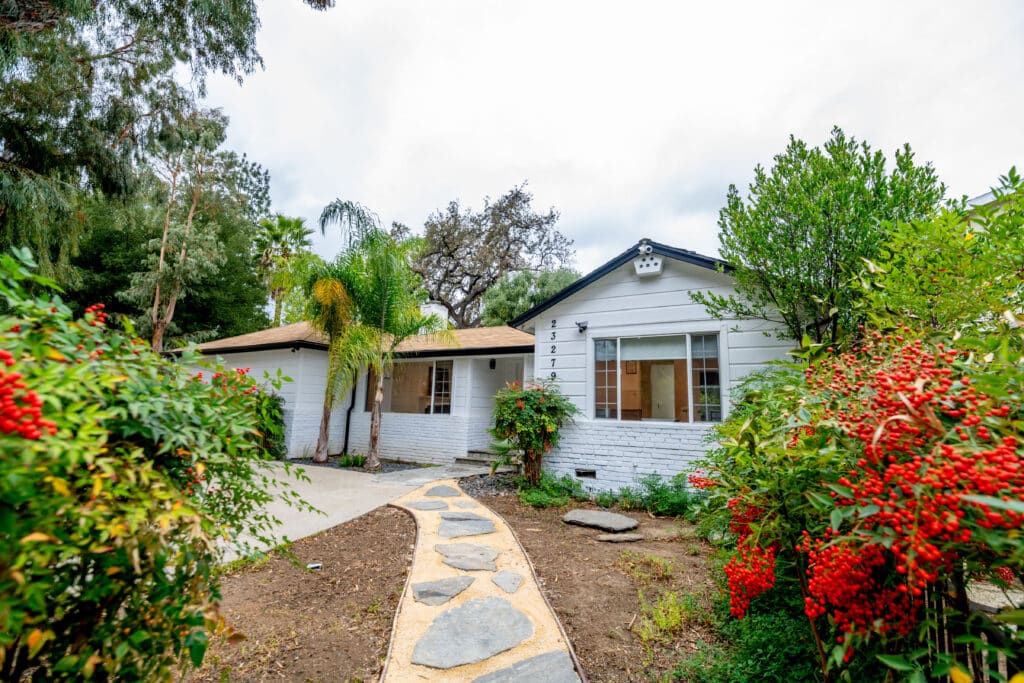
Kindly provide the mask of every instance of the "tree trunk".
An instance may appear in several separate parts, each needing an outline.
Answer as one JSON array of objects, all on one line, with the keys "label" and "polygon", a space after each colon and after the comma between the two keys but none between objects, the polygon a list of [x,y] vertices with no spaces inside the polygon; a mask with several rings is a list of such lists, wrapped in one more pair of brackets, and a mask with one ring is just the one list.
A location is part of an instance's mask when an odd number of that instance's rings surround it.
[{"label": "tree trunk", "polygon": [[278,289],[272,295],[274,302],[274,313],[273,324],[275,327],[281,325],[282,310],[283,304],[283,294],[282,290]]},{"label": "tree trunk", "polygon": [[372,407],[369,446],[366,461],[363,468],[370,471],[376,471],[381,468],[381,464],[379,456],[379,439],[381,426],[383,395],[383,372],[377,373],[374,400]]},{"label": "tree trunk", "polygon": [[528,452],[524,452],[523,457],[523,472],[531,486],[536,486],[539,482],[542,466],[542,460],[540,456],[536,454],[532,454]]},{"label": "tree trunk", "polygon": [[314,462],[322,463],[327,461],[328,457],[328,448],[330,424],[330,417],[333,406],[329,396],[325,398],[316,449],[313,458]]},{"label": "tree trunk", "polygon": [[152,350],[158,353],[162,351],[164,334],[166,328],[166,324],[161,316],[157,318],[153,325],[153,329],[151,339],[151,346]]}]

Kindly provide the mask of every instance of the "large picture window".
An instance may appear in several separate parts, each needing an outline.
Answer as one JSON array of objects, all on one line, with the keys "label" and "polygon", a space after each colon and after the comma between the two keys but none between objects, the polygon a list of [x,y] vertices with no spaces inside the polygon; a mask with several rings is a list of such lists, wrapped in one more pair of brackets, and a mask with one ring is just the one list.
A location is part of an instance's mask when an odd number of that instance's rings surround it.
[{"label": "large picture window", "polygon": [[722,420],[722,407],[719,365],[718,334],[611,338],[595,340],[594,410],[595,418],[683,422],[709,422]]},{"label": "large picture window", "polygon": [[[451,403],[453,360],[430,362],[397,362],[392,366],[390,375],[384,377],[384,395],[382,408],[383,412],[431,414],[451,414]],[[368,382],[364,409],[368,411],[372,410],[373,396],[376,380],[375,373],[371,370],[368,374]]]}]

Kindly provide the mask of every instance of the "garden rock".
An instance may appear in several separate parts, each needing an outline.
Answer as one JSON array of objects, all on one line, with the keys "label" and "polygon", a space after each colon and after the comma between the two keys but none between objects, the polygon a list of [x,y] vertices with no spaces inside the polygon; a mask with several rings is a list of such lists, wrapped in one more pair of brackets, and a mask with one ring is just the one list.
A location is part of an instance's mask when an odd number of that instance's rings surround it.
[{"label": "garden rock", "polygon": [[563,516],[563,522],[578,525],[595,528],[611,532],[618,532],[627,531],[637,528],[638,522],[631,518],[620,514],[594,510],[580,509],[574,509]]},{"label": "garden rock", "polygon": [[442,501],[416,501],[407,504],[407,507],[419,510],[448,510],[448,504]]},{"label": "garden rock", "polygon": [[564,651],[553,651],[518,662],[508,667],[476,678],[472,683],[579,683],[579,678],[568,653]]},{"label": "garden rock", "polygon": [[519,588],[523,581],[523,577],[519,574],[515,572],[504,570],[495,574],[492,578],[492,582],[507,593],[513,593]]},{"label": "garden rock", "polygon": [[455,506],[465,509],[478,507],[476,503],[471,501],[465,501],[461,500],[454,502]]},{"label": "garden rock", "polygon": [[491,597],[471,600],[438,616],[415,645],[411,663],[441,669],[447,669],[466,664],[479,662],[512,648],[531,637],[533,633],[533,625],[529,618],[503,598]]},{"label": "garden rock", "polygon": [[461,496],[461,492],[451,486],[445,485],[438,485],[429,489],[424,495],[428,497],[457,497]]},{"label": "garden rock", "polygon": [[499,556],[499,551],[486,546],[462,543],[442,544],[435,545],[435,550],[444,556],[444,564],[460,569],[470,571],[479,570],[496,571],[495,559]]},{"label": "garden rock", "polygon": [[636,542],[644,540],[644,536],[640,534],[630,533],[607,533],[605,534],[600,534],[595,538],[599,541],[613,543],[619,543]]},{"label": "garden rock", "polygon": [[492,533],[496,530],[493,521],[471,512],[441,512],[442,521],[439,528],[438,535],[443,538],[452,538]]},{"label": "garden rock", "polygon": [[450,578],[434,581],[418,583],[412,585],[414,599],[418,602],[433,606],[444,604],[465,590],[475,579],[469,576],[458,576]]}]

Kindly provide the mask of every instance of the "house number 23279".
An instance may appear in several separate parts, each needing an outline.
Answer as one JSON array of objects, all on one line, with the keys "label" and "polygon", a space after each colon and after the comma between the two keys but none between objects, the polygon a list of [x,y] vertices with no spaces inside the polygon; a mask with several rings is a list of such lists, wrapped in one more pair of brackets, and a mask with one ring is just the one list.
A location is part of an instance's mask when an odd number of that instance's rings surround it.
[{"label": "house number 23279", "polygon": [[557,373],[554,369],[556,366],[556,360],[555,356],[557,352],[557,346],[555,342],[557,338],[557,330],[556,332],[557,323],[557,319],[552,319],[550,325],[550,341],[553,342],[550,346],[550,353],[552,357],[550,359],[550,365],[552,369],[549,376],[553,380],[557,379]]}]

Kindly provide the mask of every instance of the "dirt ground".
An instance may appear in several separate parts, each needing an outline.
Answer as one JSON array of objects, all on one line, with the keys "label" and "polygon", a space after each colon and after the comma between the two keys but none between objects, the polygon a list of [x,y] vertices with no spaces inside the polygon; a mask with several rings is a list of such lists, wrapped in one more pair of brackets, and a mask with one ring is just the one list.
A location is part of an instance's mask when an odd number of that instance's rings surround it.
[{"label": "dirt ground", "polygon": [[[246,638],[232,643],[223,635],[212,644],[203,668],[184,679],[191,682],[338,681],[348,683],[377,680],[386,655],[392,622],[411,560],[415,534],[414,521],[402,511],[385,507],[292,545],[301,567],[280,556],[237,569],[224,576],[222,610],[227,622]],[[612,683],[654,680],[695,649],[697,641],[713,639],[700,616],[708,607],[713,588],[707,566],[709,548],[695,537],[689,524],[632,512],[647,540],[626,544],[601,543],[593,538],[600,532],[561,523],[565,509],[536,510],[522,505],[514,495],[477,497],[508,521],[535,566],[544,593],[560,619],[591,683]],[[657,596],[674,591],[680,596],[692,596],[689,611],[669,638],[642,640],[644,617],[638,592],[642,591],[649,605]],[[323,562],[320,572],[303,569],[310,562]]]},{"label": "dirt ground", "polygon": [[[506,520],[513,529],[533,564],[545,595],[560,618],[590,683],[615,683],[648,680],[673,669],[679,660],[696,650],[696,642],[715,639],[700,616],[708,611],[714,588],[706,562],[711,548],[694,537],[691,525],[634,512],[625,513],[641,522],[638,531],[648,537],[643,542],[616,544],[595,541],[597,531],[560,522],[567,509],[538,510],[521,505],[515,495],[478,497]],[[643,618],[638,591],[643,590],[648,601],[671,590],[680,596],[693,595],[692,610],[679,629],[663,642],[649,639],[646,647],[639,635]],[[644,561],[644,556],[667,560],[667,565],[654,561]]]},{"label": "dirt ground", "polygon": [[[222,636],[212,644],[202,668],[184,680],[197,682],[236,681],[373,681],[379,676],[388,647],[391,625],[411,561],[416,524],[405,512],[386,507],[293,544],[292,549],[302,567],[280,556],[236,570],[223,577],[221,610],[229,625],[246,637],[233,643]],[[321,571],[305,570],[306,563],[323,562]]]}]

